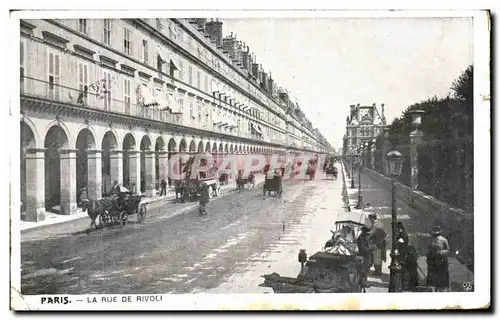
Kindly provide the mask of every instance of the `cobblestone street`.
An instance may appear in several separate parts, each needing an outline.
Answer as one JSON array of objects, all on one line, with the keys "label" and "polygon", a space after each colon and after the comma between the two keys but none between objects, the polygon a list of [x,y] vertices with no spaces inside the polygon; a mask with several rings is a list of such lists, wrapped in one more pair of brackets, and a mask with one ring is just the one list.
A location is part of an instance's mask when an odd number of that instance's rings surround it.
[{"label": "cobblestone street", "polygon": [[[289,276],[296,276],[301,267],[296,261],[298,250],[303,248],[312,254],[321,248],[331,235],[329,229],[333,227],[337,213],[342,211],[341,180],[325,180],[322,173],[313,181],[286,180],[284,184],[284,193],[281,199],[272,196],[262,200],[262,184],[251,190],[233,192],[211,202],[207,216],[199,217],[195,203],[169,204],[154,208],[148,208],[148,217],[145,224],[140,225],[133,220],[124,228],[116,227],[86,234],[88,220],[78,221],[77,225],[71,224],[73,229],[63,224],[47,227],[48,233],[42,240],[42,229],[23,233],[22,252],[22,294],[91,293],[183,293],[212,291],[229,292],[270,292],[270,288],[259,288],[262,272],[276,272]],[[172,215],[176,210],[185,210],[180,214]]]}]

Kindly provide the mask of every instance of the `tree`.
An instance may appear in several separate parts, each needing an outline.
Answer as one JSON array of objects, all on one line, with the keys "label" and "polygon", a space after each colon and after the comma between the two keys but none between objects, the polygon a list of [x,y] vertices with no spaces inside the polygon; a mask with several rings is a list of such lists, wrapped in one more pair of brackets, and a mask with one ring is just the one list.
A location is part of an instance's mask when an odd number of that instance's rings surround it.
[{"label": "tree", "polygon": [[453,90],[454,96],[457,99],[472,103],[473,99],[473,66],[469,65],[465,71],[460,75],[458,79],[453,81],[451,89]]}]

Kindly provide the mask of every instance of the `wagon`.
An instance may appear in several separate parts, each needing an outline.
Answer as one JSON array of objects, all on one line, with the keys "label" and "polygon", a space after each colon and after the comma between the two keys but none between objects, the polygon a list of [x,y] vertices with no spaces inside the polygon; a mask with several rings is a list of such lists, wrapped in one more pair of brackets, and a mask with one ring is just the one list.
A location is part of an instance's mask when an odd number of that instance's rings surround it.
[{"label": "wagon", "polygon": [[332,179],[336,180],[338,175],[338,171],[336,167],[335,167],[332,162],[326,169],[325,171],[326,175],[326,177],[331,176],[332,178]]},{"label": "wagon", "polygon": [[270,195],[272,190],[276,195],[281,196],[282,194],[283,189],[282,174],[282,170],[280,169],[276,169],[273,174],[269,172],[266,175],[266,176],[263,188],[263,196],[265,199],[266,192],[268,192],[269,197]]},{"label": "wagon", "polygon": [[262,276],[265,280],[263,285],[272,288],[275,293],[351,293],[362,292],[362,287],[360,283],[363,262],[362,257],[357,255],[357,249],[356,240],[364,223],[364,213],[358,216],[354,215],[339,215],[335,224],[335,230],[330,230],[332,237],[326,243],[323,249],[317,252],[308,258],[304,249],[299,252],[298,259],[301,264],[301,270],[295,278],[283,276],[276,273],[267,274]]},{"label": "wagon", "polygon": [[197,170],[196,175],[192,178],[190,172],[187,173],[184,182],[184,186],[182,194],[182,199],[184,203],[187,199],[191,200],[200,196],[202,194],[204,186],[208,186],[209,190],[209,197],[215,196],[216,197],[220,196],[220,186],[218,168],[213,168],[206,170]]}]

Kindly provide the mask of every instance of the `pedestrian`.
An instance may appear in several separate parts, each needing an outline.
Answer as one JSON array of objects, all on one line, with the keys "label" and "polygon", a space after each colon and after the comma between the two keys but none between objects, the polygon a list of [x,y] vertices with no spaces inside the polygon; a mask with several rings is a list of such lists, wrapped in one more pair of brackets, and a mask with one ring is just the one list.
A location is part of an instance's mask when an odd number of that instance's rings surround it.
[{"label": "pedestrian", "polygon": [[413,246],[409,245],[407,248],[407,252],[403,263],[403,267],[406,272],[403,276],[403,287],[404,291],[415,292],[417,288],[418,284],[418,263],[417,265],[418,254],[416,250]]},{"label": "pedestrian", "polygon": [[130,190],[133,195],[137,194],[137,188],[136,183],[132,183],[131,190]]},{"label": "pedestrian", "polygon": [[373,253],[373,259],[374,271],[373,275],[378,276],[382,276],[382,266],[383,262],[386,262],[386,255],[387,257],[386,248],[387,244],[385,239],[388,234],[385,232],[383,223],[379,219],[378,221],[377,215],[374,213],[369,215],[369,218],[371,222],[371,226],[370,235],[371,240],[376,247]]},{"label": "pedestrian", "polygon": [[209,191],[210,193],[209,187],[207,184],[203,184],[203,187],[200,199],[199,200],[199,211],[200,215],[206,215],[207,213],[207,205],[210,201],[210,196]]},{"label": "pedestrian", "polygon": [[160,196],[161,196],[165,195],[166,197],[166,188],[167,184],[165,180],[166,179],[162,179],[160,183],[161,190],[160,192]]},{"label": "pedestrian", "polygon": [[113,187],[111,189],[110,194],[113,195],[119,195],[120,191],[120,187],[117,180],[114,180],[113,183]]},{"label": "pedestrian", "polygon": [[440,234],[443,232],[440,226],[436,226],[431,229],[430,233],[433,238],[429,247],[427,255],[427,268],[428,272],[427,277],[427,285],[436,289],[436,291],[449,291],[449,278],[448,257],[450,250],[448,240]]},{"label": "pedestrian", "polygon": [[403,289],[407,292],[409,276],[409,271],[407,262],[408,256],[408,252],[409,238],[407,233],[402,222],[398,221],[396,224],[396,231],[395,235],[396,241],[396,248],[399,254],[402,270],[402,277]]},{"label": "pedestrian", "polygon": [[375,250],[375,247],[371,240],[370,235],[370,228],[363,226],[361,229],[361,234],[358,236],[357,241],[358,253],[363,259],[362,267],[360,271],[360,284],[362,292],[366,292],[365,288],[369,287],[367,280],[368,273],[372,264],[373,251]]}]

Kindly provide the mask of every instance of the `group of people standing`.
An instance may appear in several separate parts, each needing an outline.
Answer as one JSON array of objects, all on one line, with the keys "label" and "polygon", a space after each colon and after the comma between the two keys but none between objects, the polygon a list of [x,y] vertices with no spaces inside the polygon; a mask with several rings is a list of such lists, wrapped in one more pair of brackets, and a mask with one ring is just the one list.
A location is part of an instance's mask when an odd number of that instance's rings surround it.
[{"label": "group of people standing", "polygon": [[[382,276],[382,263],[387,261],[387,244],[385,239],[387,235],[384,229],[384,224],[378,219],[376,214],[369,214],[369,219],[370,225],[362,227],[362,231],[357,240],[358,253],[363,259],[363,264],[361,274],[361,284],[363,291],[370,286],[366,280],[372,266],[374,267],[373,276]],[[447,239],[442,236],[442,230],[438,225],[429,231],[432,238],[429,246],[427,256],[427,286],[435,288],[436,291],[449,291],[449,274],[448,265],[449,245]],[[418,284],[417,262],[418,256],[416,249],[409,242],[409,237],[402,222],[396,222],[396,248],[398,255],[399,262],[401,266],[402,284],[404,291],[416,291]]]}]

